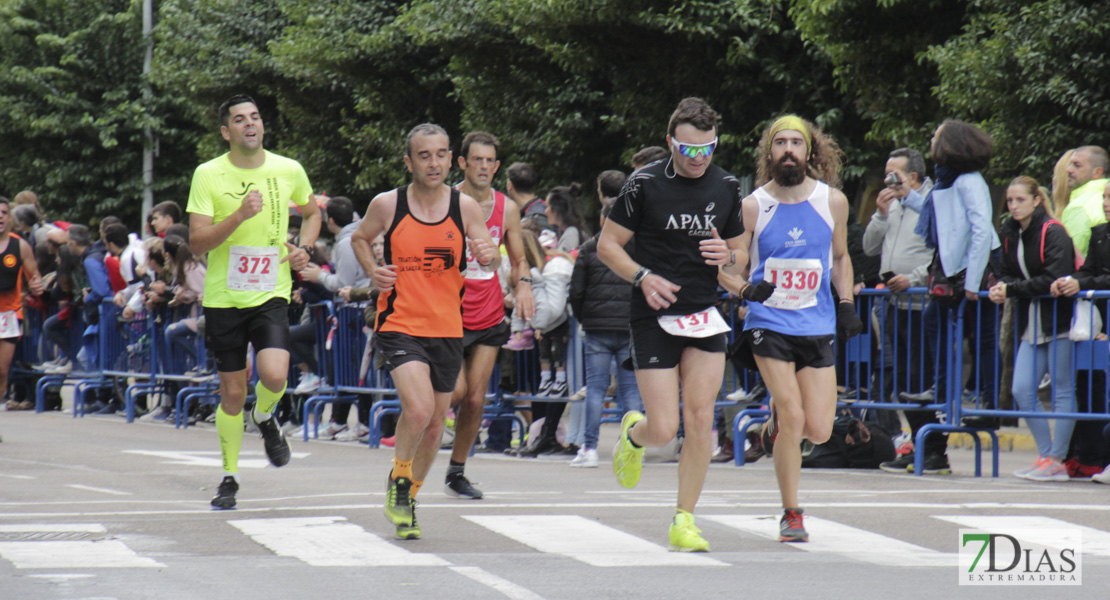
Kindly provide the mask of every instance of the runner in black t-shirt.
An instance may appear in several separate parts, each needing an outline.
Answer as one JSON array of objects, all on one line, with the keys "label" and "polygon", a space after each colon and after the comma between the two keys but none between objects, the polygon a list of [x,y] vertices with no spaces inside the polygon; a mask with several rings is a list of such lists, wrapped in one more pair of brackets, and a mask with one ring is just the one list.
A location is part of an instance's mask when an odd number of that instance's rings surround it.
[{"label": "runner in black t-shirt", "polygon": [[[677,511],[670,529],[670,544],[679,551],[709,551],[709,545],[694,525],[692,512],[700,495],[713,447],[712,430],[714,404],[724,373],[727,326],[716,309],[719,266],[732,276],[741,272],[732,251],[744,230],[740,216],[740,189],[735,177],[710,164],[717,141],[718,114],[700,99],[686,98],[671,116],[667,139],[672,157],[646,166],[631,177],[618,198],[598,242],[598,255],[608,267],[642,291],[633,295],[631,318],[632,357],[647,416],[633,410],[625,415],[613,460],[614,470],[621,485],[632,488],[639,482],[644,446],[661,447],[675,436],[679,422],[679,389],[681,384],[686,436],[680,461]],[[630,256],[623,247],[635,235],[635,256]]]}]

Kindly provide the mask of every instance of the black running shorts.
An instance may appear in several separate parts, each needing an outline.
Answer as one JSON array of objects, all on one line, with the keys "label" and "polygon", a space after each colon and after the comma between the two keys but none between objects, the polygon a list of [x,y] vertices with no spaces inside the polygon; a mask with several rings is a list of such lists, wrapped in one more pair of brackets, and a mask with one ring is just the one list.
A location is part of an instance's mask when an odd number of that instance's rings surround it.
[{"label": "black running shorts", "polygon": [[660,326],[655,316],[630,322],[631,342],[631,358],[634,369],[669,369],[678,366],[683,352],[688,347],[712,353],[725,353],[727,346],[726,334],[722,333],[703,338],[683,337],[671,335]]},{"label": "black running shorts", "polygon": [[218,372],[234,372],[246,369],[248,344],[252,345],[256,353],[264,349],[275,348],[288,351],[290,340],[288,301],[282,298],[273,298],[260,305],[247,308],[226,308],[204,307],[205,325],[205,338],[208,349],[214,353]]},{"label": "black running shorts", "polygon": [[753,355],[794,363],[796,371],[806,368],[822,368],[835,366],[835,335],[807,336],[795,336],[779,333],[771,330],[758,328],[744,332]]},{"label": "black running shorts", "polygon": [[499,348],[509,340],[510,336],[510,324],[507,319],[492,327],[480,330],[474,330],[464,329],[462,341],[465,356],[469,356],[473,346],[477,345],[490,346]]},{"label": "black running shorts", "polygon": [[374,337],[377,366],[386,368],[391,371],[409,362],[416,361],[423,362],[429,366],[432,386],[434,391],[442,393],[453,391],[463,362],[463,351],[462,338],[435,338],[417,337],[397,332],[377,332]]}]

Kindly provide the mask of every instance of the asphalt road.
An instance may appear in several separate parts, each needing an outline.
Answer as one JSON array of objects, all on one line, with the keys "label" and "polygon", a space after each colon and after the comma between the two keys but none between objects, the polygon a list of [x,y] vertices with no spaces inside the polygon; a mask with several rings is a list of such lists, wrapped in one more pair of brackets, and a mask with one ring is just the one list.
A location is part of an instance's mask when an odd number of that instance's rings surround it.
[{"label": "asphalt road", "polygon": [[[712,465],[696,521],[713,548],[709,554],[668,553],[667,528],[673,512],[676,464],[652,461],[635,491],[618,487],[608,466],[616,425],[604,426],[599,469],[570,469],[566,462],[477,455],[468,462],[467,474],[487,495],[481,502],[449,498],[440,486],[448,457],[442,453],[418,499],[423,540],[396,541],[381,509],[391,452],[350,443],[293,441],[294,461],[280,470],[266,466],[260,439],[250,434],[245,441],[239,507],[232,511],[212,511],[208,503],[220,478],[218,447],[212,425],[176,430],[165,424],[126,423],[120,418],[0,412],[0,599],[243,599],[323,598],[572,600],[586,598],[896,598],[1105,598],[1110,587],[1110,487],[1089,482],[1034,484],[1007,475],[1035,458],[1026,452],[1002,453],[1003,477],[974,478],[971,451],[950,450],[955,475],[918,478],[872,471],[805,471],[801,492],[812,542],[792,545],[777,543],[778,491],[769,459],[748,466]],[[1081,586],[960,586],[960,527],[1003,532],[1017,529],[1081,534]]]}]

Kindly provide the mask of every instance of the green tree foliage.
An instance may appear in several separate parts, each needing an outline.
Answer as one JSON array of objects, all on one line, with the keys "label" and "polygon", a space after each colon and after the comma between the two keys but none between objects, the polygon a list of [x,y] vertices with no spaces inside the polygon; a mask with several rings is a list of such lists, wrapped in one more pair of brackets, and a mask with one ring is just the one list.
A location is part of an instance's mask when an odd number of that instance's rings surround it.
[{"label": "green tree foliage", "polygon": [[939,82],[937,65],[925,57],[928,50],[960,33],[967,1],[963,0],[793,0],[790,14],[804,39],[829,57],[837,87],[852,100],[854,110],[868,127],[866,138],[883,151],[903,144],[925,150],[935,123],[943,119],[940,103],[931,91]]},{"label": "green tree foliage", "polygon": [[1073,0],[1026,2],[1014,0],[980,0],[962,33],[931,49],[927,56],[939,66],[940,82],[935,91],[938,99],[952,115],[982,123],[995,139],[996,155],[991,169],[999,184],[1020,173],[1032,174],[1047,186],[1054,163],[1065,150],[1087,144],[1110,145],[1110,94],[1105,75],[1110,69],[1110,3]]},{"label": "green tree foliage", "polygon": [[[640,146],[663,144],[667,119],[680,98],[703,96],[723,114],[721,163],[740,174],[754,171],[754,147],[762,127],[777,113],[792,111],[816,120],[835,134],[852,157],[862,141],[861,126],[844,95],[834,88],[827,59],[803,44],[786,13],[787,3],[769,0],[686,1],[680,2],[625,0],[538,2],[519,0],[428,0],[420,2],[286,2],[254,4],[204,0],[162,10],[163,23],[157,56],[159,85],[208,105],[250,81],[263,88],[277,114],[288,153],[304,161],[314,182],[326,181],[327,189],[364,199],[407,180],[400,157],[404,132],[422,120],[444,124],[457,143],[465,131],[483,129],[502,138],[502,159],[535,163],[545,188],[577,180],[588,184],[600,170],[623,166]],[[223,65],[210,64],[228,54],[242,59]],[[848,175],[862,173],[862,164],[848,161]]]},{"label": "green tree foliage", "polygon": [[1106,88],[1098,74],[1105,71],[1110,5],[1080,1],[954,0],[350,0],[163,0],[156,2],[154,71],[148,83],[142,76],[141,0],[0,0],[0,191],[34,188],[56,214],[82,221],[113,212],[126,218],[138,215],[144,125],[151,125],[159,140],[155,174],[157,200],[185,201],[194,166],[226,150],[217,128],[216,107],[229,95],[246,91],[256,98],[267,121],[267,148],[303,161],[316,187],[353,197],[360,207],[375,194],[408,179],[401,157],[404,134],[415,124],[430,120],[446,127],[457,144],[465,132],[481,128],[501,137],[503,163],[524,160],[537,165],[544,189],[577,180],[588,186],[601,169],[628,167],[628,158],[643,145],[663,145],[667,118],[681,97],[703,96],[724,116],[718,164],[742,176],[755,171],[755,146],[762,128],[776,115],[792,111],[814,120],[837,138],[846,155],[843,177],[849,196],[896,144],[925,148],[932,129],[944,117],[982,122],[999,144],[993,175],[1000,179],[1022,170],[1042,177],[1062,150],[1084,143],[1105,143],[1110,129]]},{"label": "green tree foliage", "polygon": [[[0,189],[12,194],[24,188],[35,190],[52,217],[86,222],[111,213],[138,224],[142,184],[143,128],[148,124],[160,133],[163,165],[179,160],[174,142],[180,135],[170,105],[160,99],[143,97],[141,5],[126,0],[77,2],[58,0],[16,0],[0,4]],[[155,193],[181,187],[180,173],[157,173]]]}]

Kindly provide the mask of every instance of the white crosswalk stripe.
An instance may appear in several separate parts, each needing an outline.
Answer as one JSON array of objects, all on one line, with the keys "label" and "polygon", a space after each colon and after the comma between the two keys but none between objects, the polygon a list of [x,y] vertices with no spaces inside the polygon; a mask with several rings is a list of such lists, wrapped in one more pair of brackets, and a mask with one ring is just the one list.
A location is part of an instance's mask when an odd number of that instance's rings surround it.
[{"label": "white crosswalk stripe", "polygon": [[[420,566],[449,567],[472,579],[503,588],[502,593],[508,597],[531,598],[529,590],[512,588],[512,582],[496,580],[494,575],[466,565],[465,558],[454,555],[450,561],[435,554],[416,552],[421,544],[382,538],[339,516],[228,520],[228,524],[278,556],[294,558],[310,566]],[[710,567],[729,566],[719,556],[670,552],[664,545],[581,515],[459,515],[495,535],[514,541],[541,553],[564,556],[595,567],[640,567],[649,566]],[[40,524],[0,524],[0,557],[19,569],[167,568],[161,561],[139,555],[122,540],[114,538],[103,524],[92,523]],[[807,543],[786,545],[782,548],[890,567],[948,567],[958,565],[958,553],[933,550],[900,539],[826,519],[808,516],[804,520],[812,540]],[[1028,530],[1073,529],[1081,531],[1084,555],[1110,558],[1110,532],[1042,516],[961,516],[935,515],[931,518],[950,525],[954,550],[957,528]],[[716,523],[762,539],[778,540],[778,515],[701,514],[698,521]],[[657,533],[665,542],[665,528]]]},{"label": "white crosswalk stripe", "polygon": [[[1083,554],[1103,557],[1110,556],[1110,533],[1100,530],[1049,517],[1037,516],[945,516],[932,517],[970,528],[987,531],[1003,529],[1010,530],[1035,530],[1041,533],[1036,541],[1051,545],[1043,532],[1050,529],[1074,529],[1081,532],[1081,545]],[[1054,541],[1060,547],[1067,547],[1072,540],[1060,539]]]},{"label": "white crosswalk stripe", "polygon": [[[869,531],[819,518],[806,516],[804,520],[805,527],[810,535],[810,542],[789,545],[794,548],[808,552],[842,555],[847,558],[885,566],[914,567],[953,566],[959,563],[956,553],[943,553]],[[767,539],[778,540],[779,516],[751,515],[703,515],[698,518],[715,522]]]},{"label": "white crosswalk stripe", "polygon": [[727,566],[727,564],[704,555],[669,552],[666,548],[578,515],[511,515],[483,516],[462,517],[490,530],[520,542],[542,552],[560,554],[594,566],[607,567],[679,566]]},{"label": "white crosswalk stripe", "polygon": [[234,520],[229,523],[278,555],[292,557],[314,566],[446,566],[450,563],[434,555],[411,552],[366,531],[358,525],[346,522],[345,517],[309,517],[295,518]]},{"label": "white crosswalk stripe", "polygon": [[139,556],[122,541],[109,539],[58,539],[66,537],[83,538],[107,533],[107,529],[101,524],[26,524],[22,525],[0,525],[0,539],[14,539],[14,541],[0,541],[0,557],[11,562],[18,569],[146,568],[165,568],[164,564],[149,558]]}]

